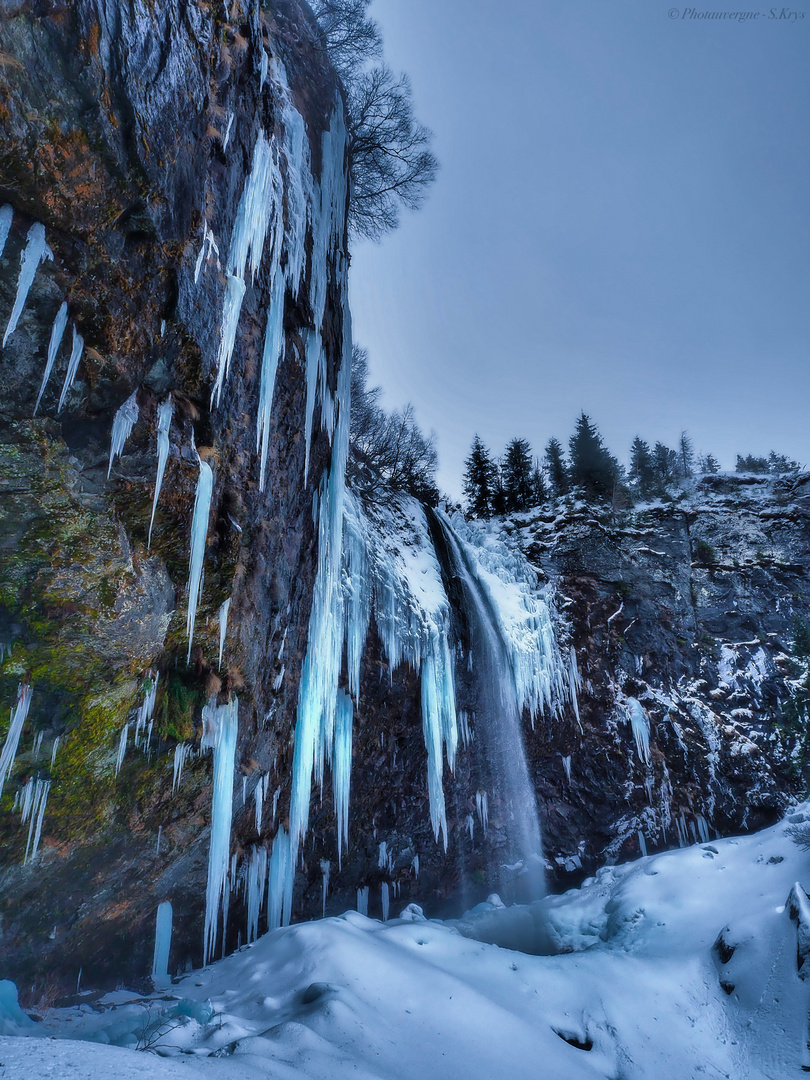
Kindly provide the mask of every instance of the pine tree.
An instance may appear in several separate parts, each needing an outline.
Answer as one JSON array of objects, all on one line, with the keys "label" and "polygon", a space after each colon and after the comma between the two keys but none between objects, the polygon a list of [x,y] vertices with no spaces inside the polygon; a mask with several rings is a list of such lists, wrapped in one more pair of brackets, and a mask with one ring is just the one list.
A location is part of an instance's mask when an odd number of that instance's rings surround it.
[{"label": "pine tree", "polygon": [[564,460],[562,447],[558,439],[552,436],[545,449],[544,456],[552,494],[556,497],[566,494],[570,491],[570,485],[567,468]]},{"label": "pine tree", "polygon": [[684,478],[692,477],[694,472],[694,450],[692,441],[685,430],[681,432],[678,449],[679,463],[679,473]]},{"label": "pine tree", "polygon": [[494,464],[492,495],[492,511],[494,515],[504,515],[507,511],[507,504],[506,493],[503,481],[503,467],[501,462],[496,460]]},{"label": "pine tree", "polygon": [[698,467],[701,472],[707,474],[717,474],[720,469],[720,463],[711,453],[701,456],[698,460]]},{"label": "pine tree", "polygon": [[637,486],[641,494],[646,495],[651,491],[654,485],[655,475],[652,456],[648,444],[638,436],[635,436],[631,448],[629,480]]},{"label": "pine tree", "polygon": [[620,473],[618,463],[604,445],[598,430],[587,415],[583,412],[578,419],[575,430],[569,441],[570,475],[573,484],[584,489],[586,495],[597,498],[611,497]]},{"label": "pine tree", "polygon": [[470,453],[465,462],[465,472],[463,482],[463,489],[468,505],[469,512],[476,517],[489,518],[492,512],[493,487],[497,470],[486,447],[476,433],[473,440]]},{"label": "pine tree", "polygon": [[754,455],[750,455],[743,456],[738,454],[736,457],[736,472],[741,473],[767,474],[769,470],[769,464],[767,457],[758,457]]},{"label": "pine tree", "polygon": [[532,466],[531,447],[527,439],[515,438],[508,443],[505,453],[502,470],[504,494],[507,512],[521,512],[528,509],[532,500]]},{"label": "pine tree", "polygon": [[540,465],[539,459],[535,459],[531,480],[532,492],[531,506],[542,506],[548,501],[548,491],[544,475]]},{"label": "pine tree", "polygon": [[678,463],[677,453],[658,440],[655,444],[652,452],[654,473],[658,486],[662,490],[676,478]]},{"label": "pine tree", "polygon": [[790,459],[785,455],[771,451],[768,456],[768,462],[769,472],[774,475],[800,471],[801,465],[797,461]]}]

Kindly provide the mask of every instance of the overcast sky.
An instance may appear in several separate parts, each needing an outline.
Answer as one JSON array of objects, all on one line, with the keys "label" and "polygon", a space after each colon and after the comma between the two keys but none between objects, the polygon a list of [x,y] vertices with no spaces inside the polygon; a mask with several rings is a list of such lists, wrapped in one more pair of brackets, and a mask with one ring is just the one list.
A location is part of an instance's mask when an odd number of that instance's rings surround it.
[{"label": "overcast sky", "polygon": [[810,464],[810,295],[808,206],[810,202],[810,4],[802,22],[760,17],[744,24],[676,17],[668,0],[374,0],[371,11],[382,27],[388,61],[411,76],[419,118],[433,129],[442,170],[425,207],[379,244],[356,244],[351,279],[355,340],[369,349],[372,380],[383,385],[389,408],[413,401],[421,425],[439,434],[440,488],[457,497],[470,441],[476,431],[497,455],[512,436],[526,436],[538,453],[552,434],[567,442],[579,411],[590,413],[612,451],[625,461],[633,435],[674,444],[685,427],[699,451],[711,451],[729,468],[737,452],[767,453],[772,447]]}]

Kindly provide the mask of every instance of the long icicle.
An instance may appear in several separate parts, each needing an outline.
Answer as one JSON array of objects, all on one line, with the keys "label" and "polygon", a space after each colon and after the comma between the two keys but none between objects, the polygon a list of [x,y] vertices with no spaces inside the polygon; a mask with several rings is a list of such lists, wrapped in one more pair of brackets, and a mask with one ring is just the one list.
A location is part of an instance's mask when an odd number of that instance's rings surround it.
[{"label": "long icicle", "polygon": [[3,348],[15,330],[20,316],[22,312],[31,286],[40,263],[46,260],[53,260],[53,253],[46,242],[44,225],[37,222],[32,225],[28,233],[26,246],[21,257],[21,264],[16,297],[7,328],[3,340]]},{"label": "long icicle", "polygon": [[54,321],[49,344],[47,361],[40,388],[33,413],[34,417],[38,410],[40,402],[50,377],[68,319],[68,306],[66,300],[60,307]]},{"label": "long icicle", "polygon": [[173,413],[173,403],[170,393],[165,401],[161,403],[158,409],[157,450],[158,461],[155,488],[148,537],[148,546],[151,546],[151,537],[157,505],[160,493],[169,452],[169,444],[171,424]]},{"label": "long icicle", "polygon": [[5,204],[0,209],[0,258],[2,256],[13,220],[13,209],[9,204]]},{"label": "long icicle", "polygon": [[12,711],[9,730],[0,755],[0,795],[16,758],[22,729],[29,710],[32,693],[30,685],[21,683],[18,689],[18,696],[16,708]]},{"label": "long icicle", "polygon": [[200,470],[198,481],[192,522],[189,579],[189,593],[187,617],[188,649],[187,662],[190,662],[195,620],[200,593],[209,517],[213,488],[213,472],[208,463],[198,458]]},{"label": "long icicle", "polygon": [[227,705],[217,706],[215,697],[211,698],[203,711],[204,733],[202,746],[214,748],[214,782],[212,800],[211,837],[209,853],[204,934],[204,965],[214,955],[218,934],[219,914],[223,911],[223,936],[225,928],[224,910],[230,887],[228,877],[233,799],[233,786],[236,744],[238,731],[238,701],[235,694]]},{"label": "long icicle", "polygon": [[58,413],[61,412],[69,391],[72,387],[82,354],[84,345],[84,340],[82,336],[78,334],[75,324],[73,326],[73,341],[71,354],[57,410]]}]

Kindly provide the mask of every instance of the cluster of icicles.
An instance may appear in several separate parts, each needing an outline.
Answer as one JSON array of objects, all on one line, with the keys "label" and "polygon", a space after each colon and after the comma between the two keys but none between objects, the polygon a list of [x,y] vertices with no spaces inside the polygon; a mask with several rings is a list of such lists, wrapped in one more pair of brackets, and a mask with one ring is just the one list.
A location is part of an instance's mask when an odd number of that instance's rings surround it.
[{"label": "cluster of icicles", "polygon": [[[51,782],[50,778],[32,774],[25,785],[18,789],[12,810],[21,814],[21,823],[29,825],[26,847],[23,860],[24,864],[34,859],[38,851]],[[20,742],[32,699],[32,688],[28,683],[19,685],[16,705],[11,711],[9,727],[0,755],[0,796],[9,777],[19,751]],[[44,733],[40,732],[34,736],[31,754],[34,761],[38,758]],[[59,742],[58,737],[54,741],[51,753],[51,768],[53,768]]]},{"label": "cluster of icicles", "polygon": [[[47,244],[44,225],[37,222],[30,227],[22,254],[15,300],[2,342],[3,349],[16,329],[37,270],[44,261],[53,259],[53,253]],[[65,300],[58,310],[53,325],[48,348],[47,361],[34,409],[36,415],[43,394],[51,375],[68,321],[68,306]],[[57,410],[61,412],[73,383],[84,348],[84,340],[72,323],[72,346]],[[2,257],[13,220],[13,209],[9,204],[0,207],[0,255]]]},{"label": "cluster of icicles", "polygon": [[[203,956],[208,963],[225,937],[231,893],[241,887],[246,900],[248,941],[255,939],[263,911],[270,929],[290,922],[297,855],[308,829],[313,782],[321,783],[327,762],[331,770],[337,826],[338,860],[347,846],[354,704],[359,700],[361,659],[372,614],[392,670],[404,662],[420,673],[423,732],[427,749],[430,814],[435,837],[446,849],[448,833],[442,776],[445,759],[452,770],[464,719],[457,716],[447,600],[423,512],[414,501],[407,509],[422,558],[420,587],[402,557],[379,538],[344,482],[349,439],[351,333],[347,299],[347,260],[342,245],[346,199],[344,108],[337,101],[329,130],[322,135],[320,180],[312,178],[305,122],[293,103],[282,64],[264,57],[260,81],[273,86],[284,131],[281,140],[260,130],[234,221],[227,258],[222,262],[218,243],[206,220],[193,276],[196,284],[211,263],[224,272],[226,280],[211,406],[218,407],[226,391],[244,298],[263,265],[270,285],[259,379],[256,437],[260,491],[265,489],[276,373],[284,354],[284,307],[287,294],[296,301],[304,280],[310,239],[308,303],[313,324],[302,333],[306,387],[304,484],[308,479],[316,414],[331,443],[331,460],[319,480],[312,507],[319,541],[316,576],[297,710],[289,832],[279,825],[271,849],[260,845],[248,852],[240,868],[230,851],[238,712],[237,697],[222,706],[213,697],[204,708],[202,749],[213,750],[214,775]],[[557,696],[575,698],[576,672],[562,664],[547,617],[535,614],[536,645],[528,649],[522,638],[513,654],[518,698],[534,715]],[[207,531],[215,483],[212,466],[197,455],[199,473],[191,526],[187,619],[189,659],[202,587]],[[342,360],[334,393],[329,386],[322,330],[330,268],[343,304]],[[16,300],[4,341],[14,332],[38,265],[52,256],[41,224],[33,225],[23,255]],[[122,769],[134,722],[133,746],[149,752],[158,675],[150,673],[145,701],[120,733],[115,771]],[[25,821],[33,823],[26,858],[36,853],[50,781],[36,781],[17,798]],[[169,451],[173,408],[171,395],[159,404],[157,422],[157,473],[149,532],[149,543]],[[108,476],[140,416],[136,389],[120,407],[113,421]],[[36,412],[53,367],[69,314],[64,303],[57,312]],[[84,341],[73,326],[74,342],[58,410],[62,409],[80,360]],[[0,762],[0,791],[16,754],[13,721]],[[164,968],[172,917],[163,909],[156,968]],[[178,789],[190,747],[180,743],[173,754],[173,791]],[[12,222],[10,207],[0,209],[0,255]],[[230,599],[220,609],[219,659],[221,665]],[[266,791],[261,777],[254,792],[258,824]],[[348,693],[338,687],[345,649],[348,665]],[[479,817],[486,829],[486,794],[478,793]],[[329,863],[322,865],[324,901],[329,887]],[[358,889],[358,908],[368,907],[368,889]],[[384,882],[381,906],[387,912],[390,893]]]}]

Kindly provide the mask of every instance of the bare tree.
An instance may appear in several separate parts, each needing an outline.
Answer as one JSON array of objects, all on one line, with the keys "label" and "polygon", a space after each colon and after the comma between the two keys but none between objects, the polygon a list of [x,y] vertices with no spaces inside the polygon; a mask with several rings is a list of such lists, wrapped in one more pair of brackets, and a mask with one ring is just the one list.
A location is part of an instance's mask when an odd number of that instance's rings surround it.
[{"label": "bare tree", "polygon": [[414,119],[410,82],[406,75],[395,76],[386,65],[380,64],[362,72],[348,90],[350,176],[349,224],[353,233],[377,240],[386,232],[398,227],[401,204],[413,210],[422,205],[428,187],[435,178],[439,163],[429,148],[433,133]]},{"label": "bare tree", "polygon": [[355,346],[353,353],[351,424],[350,428],[351,450],[348,473],[351,486],[372,498],[384,490],[404,490],[425,501],[434,503],[439,499],[434,477],[438,464],[434,432],[425,437],[415,420],[413,406],[409,404],[403,409],[389,413],[379,405],[380,387],[367,388],[367,353]]},{"label": "bare tree", "polygon": [[382,51],[382,40],[378,26],[366,13],[371,0],[312,0],[310,5],[324,36],[324,41],[331,63],[347,86],[368,63],[381,57]]},{"label": "bare tree", "polygon": [[396,76],[381,59],[382,41],[377,24],[367,16],[369,0],[315,0],[313,10],[323,32],[325,48],[344,85],[347,103],[349,167],[350,171],[349,224],[352,234],[376,240],[398,226],[401,206],[416,210],[424,200],[427,188],[435,178],[439,163],[430,149],[432,133],[415,119],[410,81],[405,74]]}]

